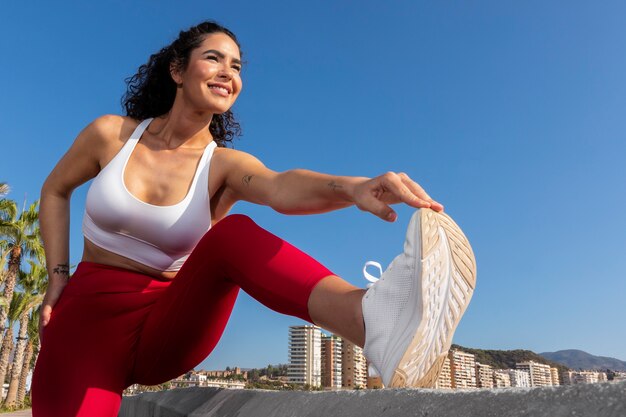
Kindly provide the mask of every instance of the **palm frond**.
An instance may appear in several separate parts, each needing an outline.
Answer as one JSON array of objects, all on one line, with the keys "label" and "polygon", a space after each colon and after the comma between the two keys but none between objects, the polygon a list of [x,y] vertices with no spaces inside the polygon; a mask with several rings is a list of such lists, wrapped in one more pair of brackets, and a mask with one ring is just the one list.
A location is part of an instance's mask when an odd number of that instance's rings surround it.
[{"label": "palm frond", "polygon": [[0,196],[2,196],[7,195],[10,191],[10,187],[7,183],[1,182],[0,183]]},{"label": "palm frond", "polygon": [[18,320],[24,308],[24,301],[25,301],[24,297],[25,293],[18,292],[14,292],[9,308],[8,316],[9,326],[12,326],[14,322]]},{"label": "palm frond", "polygon": [[28,328],[27,333],[29,338],[33,343],[36,347],[38,345],[39,337],[39,330],[40,308],[36,308],[31,312],[28,324]]},{"label": "palm frond", "polygon": [[18,210],[17,205],[14,200],[8,199],[4,199],[0,199],[0,219],[8,221],[15,221],[17,214]]}]

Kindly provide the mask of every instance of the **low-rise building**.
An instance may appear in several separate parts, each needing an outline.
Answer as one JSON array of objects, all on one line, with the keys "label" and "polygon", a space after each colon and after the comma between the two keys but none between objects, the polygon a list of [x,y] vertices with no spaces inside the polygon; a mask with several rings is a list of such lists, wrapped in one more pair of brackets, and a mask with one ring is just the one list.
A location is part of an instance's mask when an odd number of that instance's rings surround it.
[{"label": "low-rise building", "polygon": [[618,381],[622,381],[626,380],[626,372],[615,372],[613,377],[613,381],[617,382]]},{"label": "low-rise building", "polygon": [[564,384],[569,385],[579,384],[586,383],[594,383],[603,382],[607,381],[607,377],[606,373],[602,372],[594,371],[568,371],[563,375]]}]

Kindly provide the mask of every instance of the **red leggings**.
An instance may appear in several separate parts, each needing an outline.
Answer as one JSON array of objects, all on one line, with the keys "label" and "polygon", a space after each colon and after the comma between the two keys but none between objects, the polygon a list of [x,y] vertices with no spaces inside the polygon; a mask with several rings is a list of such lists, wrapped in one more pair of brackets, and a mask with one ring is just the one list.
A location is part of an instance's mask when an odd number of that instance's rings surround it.
[{"label": "red leggings", "polygon": [[110,417],[117,416],[123,390],[133,384],[156,385],[184,374],[206,358],[219,341],[230,315],[240,288],[268,307],[278,312],[298,317],[311,322],[307,306],[309,296],[316,283],[333,273],[298,249],[256,225],[251,219],[242,215],[230,215],[206,232],[173,281],[161,281],[137,272],[95,263],[81,262],[54,307],[50,321],[44,330],[42,346],[35,369],[32,383],[33,417],[40,417]]}]

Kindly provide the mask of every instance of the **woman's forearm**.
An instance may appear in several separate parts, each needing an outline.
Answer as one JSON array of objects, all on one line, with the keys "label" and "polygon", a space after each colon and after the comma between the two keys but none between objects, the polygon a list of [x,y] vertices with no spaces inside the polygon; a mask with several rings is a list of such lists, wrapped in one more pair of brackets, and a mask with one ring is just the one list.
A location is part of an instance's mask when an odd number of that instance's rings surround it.
[{"label": "woman's forearm", "polygon": [[279,174],[276,181],[276,192],[271,205],[276,211],[286,214],[309,214],[322,213],[347,207],[354,205],[354,187],[358,184],[368,180],[368,178],[364,177],[335,176],[302,169],[294,169]]},{"label": "woman's forearm", "polygon": [[46,266],[49,278],[49,285],[44,301],[44,305],[47,303],[53,307],[66,284],[69,277],[69,248],[70,196],[65,196],[46,189],[45,185],[42,190],[39,215],[41,234],[44,246],[46,261]]}]

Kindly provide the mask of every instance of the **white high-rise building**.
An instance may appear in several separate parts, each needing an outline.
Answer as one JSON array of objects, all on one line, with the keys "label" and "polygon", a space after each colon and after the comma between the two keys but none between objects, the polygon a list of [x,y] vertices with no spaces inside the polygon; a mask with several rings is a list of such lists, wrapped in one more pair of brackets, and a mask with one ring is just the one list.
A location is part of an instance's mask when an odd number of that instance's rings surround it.
[{"label": "white high-rise building", "polygon": [[451,350],[448,355],[450,359],[452,387],[457,389],[464,388],[476,388],[475,356],[472,354],[457,350]]},{"label": "white high-rise building", "polygon": [[494,379],[494,383],[496,388],[501,388],[510,387],[511,385],[511,380],[510,376],[509,371],[508,369],[499,369],[493,371]]},{"label": "white high-rise building", "polygon": [[289,383],[306,384],[317,387],[321,386],[321,330],[318,326],[310,325],[304,325],[302,326],[290,326],[289,331],[289,356],[288,377]]},{"label": "white high-rise building", "polygon": [[476,375],[477,387],[482,388],[494,388],[493,368],[492,366],[476,362]]},{"label": "white high-rise building", "polygon": [[559,377],[559,373],[557,368],[553,367],[550,368],[551,376],[551,381],[553,386],[559,386],[560,384]]},{"label": "white high-rise building", "polygon": [[515,369],[508,369],[510,379],[510,383],[512,387],[531,387],[531,380],[529,372],[525,370]]},{"label": "white high-rise building", "polygon": [[515,367],[519,370],[523,370],[528,372],[530,376],[530,381],[531,387],[545,386],[552,386],[552,373],[549,365],[539,363],[532,361],[517,363]]}]

